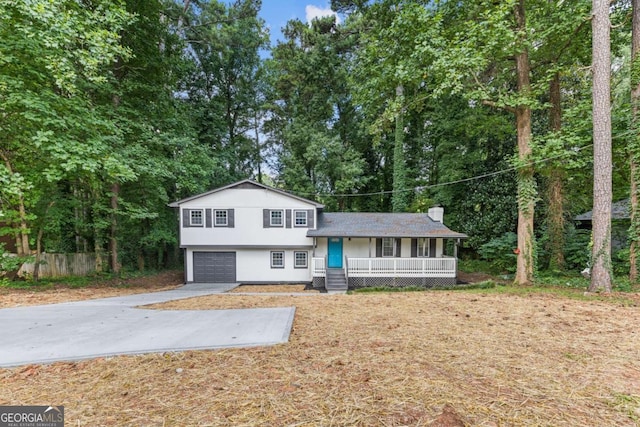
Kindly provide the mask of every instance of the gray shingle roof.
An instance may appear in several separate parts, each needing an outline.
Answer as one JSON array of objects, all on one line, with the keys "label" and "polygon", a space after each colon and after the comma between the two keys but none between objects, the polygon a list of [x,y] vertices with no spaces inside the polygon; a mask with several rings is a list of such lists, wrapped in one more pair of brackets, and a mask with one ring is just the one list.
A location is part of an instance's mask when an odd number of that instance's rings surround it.
[{"label": "gray shingle roof", "polygon": [[424,237],[457,238],[467,238],[465,234],[452,231],[441,223],[432,220],[427,214],[421,213],[323,213],[319,213],[317,229],[308,231],[307,236],[312,237],[409,237],[413,238]]},{"label": "gray shingle roof", "polygon": [[[611,216],[612,220],[630,219],[630,199],[624,199],[619,201],[612,204],[612,209]],[[593,211],[590,211],[574,217],[576,221],[592,221]]]}]

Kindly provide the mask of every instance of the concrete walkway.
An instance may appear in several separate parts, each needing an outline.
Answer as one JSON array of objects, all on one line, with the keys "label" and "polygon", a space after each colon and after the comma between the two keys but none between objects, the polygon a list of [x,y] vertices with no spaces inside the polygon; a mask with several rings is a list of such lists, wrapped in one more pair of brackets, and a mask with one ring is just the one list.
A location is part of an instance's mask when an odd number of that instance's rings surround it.
[{"label": "concrete walkway", "polygon": [[264,346],[287,342],[289,337],[295,311],[295,307],[222,310],[153,310],[134,307],[144,305],[225,292],[235,287],[235,284],[189,284],[174,290],[84,301],[37,306],[0,309],[0,334],[2,341],[0,348],[0,368],[37,363],[48,363],[58,361],[68,361],[116,355],[236,347]]}]

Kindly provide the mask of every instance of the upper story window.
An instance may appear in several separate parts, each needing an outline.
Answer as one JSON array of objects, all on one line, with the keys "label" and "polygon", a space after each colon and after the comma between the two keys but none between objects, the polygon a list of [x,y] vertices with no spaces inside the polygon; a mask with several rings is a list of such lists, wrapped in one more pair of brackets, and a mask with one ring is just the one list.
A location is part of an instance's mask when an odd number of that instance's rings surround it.
[{"label": "upper story window", "polygon": [[308,223],[307,215],[307,211],[296,210],[295,212],[294,210],[295,216],[295,223],[294,223],[296,227],[306,227]]},{"label": "upper story window", "polygon": [[429,252],[430,246],[430,239],[426,238],[418,238],[417,241],[417,256],[420,257],[428,257],[430,256]]},{"label": "upper story window", "polygon": [[228,211],[226,210],[215,210],[214,213],[215,220],[214,225],[220,227],[224,227],[228,226]]},{"label": "upper story window", "polygon": [[193,209],[195,210],[190,210],[189,222],[189,226],[196,227],[200,227],[204,225],[204,219],[203,210],[199,209]]},{"label": "upper story window", "polygon": [[270,226],[273,227],[282,227],[284,222],[283,214],[283,210],[271,210],[270,213]]},{"label": "upper story window", "polygon": [[382,256],[385,257],[394,257],[395,255],[395,239],[393,238],[383,238],[382,241]]}]

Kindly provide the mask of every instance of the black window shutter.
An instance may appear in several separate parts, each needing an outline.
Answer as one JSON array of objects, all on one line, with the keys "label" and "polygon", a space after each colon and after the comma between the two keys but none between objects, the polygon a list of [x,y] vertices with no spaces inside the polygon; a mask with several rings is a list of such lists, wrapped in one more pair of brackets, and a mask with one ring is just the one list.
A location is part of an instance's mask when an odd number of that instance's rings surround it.
[{"label": "black window shutter", "polygon": [[228,209],[227,212],[227,226],[230,228],[234,228],[235,226],[234,209]]},{"label": "black window shutter", "polygon": [[429,257],[433,258],[436,257],[436,239],[429,239]]},{"label": "black window shutter", "polygon": [[382,257],[382,239],[380,238],[376,238],[376,257]]},{"label": "black window shutter", "polygon": [[307,227],[309,228],[313,228],[315,227],[314,220],[314,209],[311,209],[307,210]]},{"label": "black window shutter", "polygon": [[263,228],[270,228],[270,210],[268,209],[263,209]]},{"label": "black window shutter", "polygon": [[182,224],[183,228],[187,228],[190,227],[190,210],[188,209],[183,209],[182,214],[183,212]]},{"label": "black window shutter", "polygon": [[395,240],[396,248],[396,252],[395,256],[397,257],[401,257],[401,240],[400,238],[396,238]]},{"label": "black window shutter", "polygon": [[205,209],[206,219],[206,228],[211,228],[212,226],[212,209]]},{"label": "black window shutter", "polygon": [[286,212],[286,228],[291,228],[292,218],[292,213],[291,209],[286,209],[285,214]]},{"label": "black window shutter", "polygon": [[417,257],[418,241],[418,239],[411,239],[411,257],[413,258]]}]

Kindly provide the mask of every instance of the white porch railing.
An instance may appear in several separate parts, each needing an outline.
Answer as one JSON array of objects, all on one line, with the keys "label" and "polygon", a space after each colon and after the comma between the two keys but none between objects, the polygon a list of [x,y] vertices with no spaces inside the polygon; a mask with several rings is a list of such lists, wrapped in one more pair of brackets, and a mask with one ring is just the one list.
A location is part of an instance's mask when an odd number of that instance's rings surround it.
[{"label": "white porch railing", "polygon": [[325,258],[315,257],[313,258],[312,259],[312,276],[315,277],[325,277],[326,275]]},{"label": "white porch railing", "polygon": [[[457,259],[453,257],[444,257],[442,258],[345,258],[345,264],[347,277],[415,277],[456,278]],[[325,258],[312,258],[312,273],[313,277],[324,277],[326,274],[326,265]]]},{"label": "white porch railing", "polygon": [[435,277],[440,278],[447,277],[456,278],[457,259],[452,257],[445,257],[443,258],[349,258],[349,277]]}]

